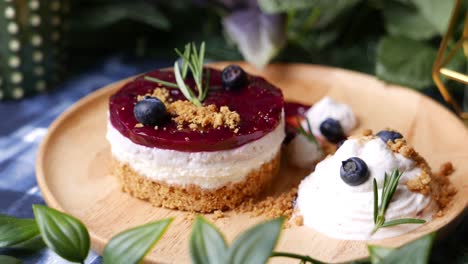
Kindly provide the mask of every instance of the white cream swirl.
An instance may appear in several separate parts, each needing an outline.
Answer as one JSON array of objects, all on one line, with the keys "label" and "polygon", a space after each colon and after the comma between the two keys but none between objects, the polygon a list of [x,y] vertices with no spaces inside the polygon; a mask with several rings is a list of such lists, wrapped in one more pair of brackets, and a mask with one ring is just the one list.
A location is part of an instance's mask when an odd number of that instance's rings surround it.
[{"label": "white cream swirl", "polygon": [[[336,153],[317,164],[315,171],[300,183],[296,207],[303,217],[305,225],[331,237],[342,239],[360,240],[379,239],[400,235],[410,231],[420,226],[408,224],[379,229],[373,236],[369,235],[374,227],[373,218],[373,177],[377,180],[380,198],[385,172],[389,174],[396,168],[403,172],[396,192],[385,215],[387,220],[403,218],[419,218],[430,220],[434,211],[435,203],[431,203],[431,198],[409,190],[405,184],[408,180],[420,176],[421,170],[414,161],[394,152],[379,138],[371,139],[349,139],[338,149]],[[369,179],[361,185],[351,186],[345,183],[340,176],[341,162],[351,157],[358,157],[365,161],[370,173]]]},{"label": "white cream swirl", "polygon": [[323,136],[320,131],[320,125],[324,120],[328,118],[332,118],[340,122],[344,132],[348,133],[356,127],[357,123],[356,117],[350,106],[342,103],[340,103],[327,96],[322,99],[316,103],[306,112],[306,116],[309,121],[310,122],[313,134],[319,136]]},{"label": "white cream swirl", "polygon": [[312,169],[317,162],[322,159],[324,155],[320,145],[316,144],[317,143],[312,142],[303,135],[301,134],[297,134],[286,147],[287,156],[290,163],[297,167],[305,169]]}]

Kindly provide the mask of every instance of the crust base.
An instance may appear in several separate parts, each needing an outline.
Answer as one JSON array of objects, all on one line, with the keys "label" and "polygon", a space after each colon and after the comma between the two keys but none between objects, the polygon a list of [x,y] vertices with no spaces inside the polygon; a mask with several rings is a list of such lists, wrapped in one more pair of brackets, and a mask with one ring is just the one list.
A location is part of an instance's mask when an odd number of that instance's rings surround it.
[{"label": "crust base", "polygon": [[280,160],[280,151],[270,162],[264,164],[257,169],[250,172],[244,181],[227,185],[217,189],[211,190],[203,189],[195,185],[184,186],[170,185],[160,182],[152,181],[142,176],[127,165],[114,159],[112,167],[112,174],[118,177],[121,184],[122,190],[137,198],[148,201],[154,206],[193,212],[208,213],[217,210],[226,210],[233,209],[248,198],[256,197],[267,187],[279,170]]}]

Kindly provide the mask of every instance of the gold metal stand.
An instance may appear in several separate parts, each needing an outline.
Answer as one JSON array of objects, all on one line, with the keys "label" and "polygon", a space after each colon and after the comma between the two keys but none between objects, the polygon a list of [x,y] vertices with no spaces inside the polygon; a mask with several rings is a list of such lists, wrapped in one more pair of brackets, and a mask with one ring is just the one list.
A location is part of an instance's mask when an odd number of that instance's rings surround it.
[{"label": "gold metal stand", "polygon": [[463,48],[465,56],[468,56],[468,11],[461,15],[465,15],[464,31],[461,39],[457,41],[453,48],[448,52],[448,42],[453,36],[459,14],[462,10],[462,5],[461,0],[457,0],[453,9],[448,29],[442,40],[437,56],[436,60],[433,66],[432,77],[443,97],[454,109],[457,114],[468,123],[468,112],[464,111],[462,106],[459,105],[441,79],[442,75],[446,77],[464,84],[468,86],[468,74],[459,72],[446,68],[447,65],[453,58],[458,51]]}]

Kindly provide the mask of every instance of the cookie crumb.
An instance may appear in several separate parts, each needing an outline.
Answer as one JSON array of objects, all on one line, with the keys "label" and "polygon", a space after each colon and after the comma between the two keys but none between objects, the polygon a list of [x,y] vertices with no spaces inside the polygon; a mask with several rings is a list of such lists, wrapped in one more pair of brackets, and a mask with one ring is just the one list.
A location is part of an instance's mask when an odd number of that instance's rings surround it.
[{"label": "cookie crumb", "polygon": [[167,106],[168,112],[173,116],[172,120],[177,124],[178,128],[182,128],[187,125],[192,130],[197,130],[207,128],[212,128],[219,129],[222,127],[226,127],[230,129],[236,129],[240,121],[240,117],[238,113],[230,110],[227,106],[221,106],[218,110],[218,107],[214,105],[198,106],[189,101],[179,100],[171,103]]},{"label": "cookie crumb", "polygon": [[177,125],[177,130],[182,130],[186,127],[193,131],[199,130],[202,131],[207,128],[213,128],[218,129],[225,127],[232,129],[237,134],[239,130],[238,127],[240,120],[240,116],[236,111],[232,111],[226,106],[218,107],[214,104],[199,106],[194,105],[192,102],[185,100],[179,100],[172,102],[169,90],[165,88],[156,88],[150,93],[143,95],[137,95],[137,101],[143,100],[146,96],[155,97],[165,104],[167,110],[172,117],[172,119]]},{"label": "cookie crumb", "polygon": [[262,216],[269,218],[274,218],[282,216],[289,218],[293,212],[293,202],[296,198],[297,194],[297,188],[292,188],[291,190],[287,191],[276,197],[270,196],[264,198],[260,200],[250,199],[242,203],[235,211],[243,213],[248,213],[251,217]]},{"label": "cookie crumb", "polygon": [[153,90],[152,93],[148,93],[144,95],[138,95],[137,97],[137,101],[139,101],[143,100],[146,96],[153,97],[157,98],[167,106],[171,101],[169,90],[164,88],[157,88]]},{"label": "cookie crumb", "polygon": [[136,128],[140,128],[144,127],[144,125],[140,123],[137,123],[137,125],[136,123],[134,127]]},{"label": "cookie crumb", "polygon": [[362,131],[362,135],[365,136],[371,136],[373,133],[371,129],[365,129]]},{"label": "cookie crumb", "polygon": [[212,220],[215,220],[220,219],[225,217],[224,212],[220,210],[215,210],[217,211],[214,211],[212,216]]},{"label": "cookie crumb", "polygon": [[293,220],[295,225],[298,226],[302,226],[303,224],[303,216],[299,215],[298,215],[294,217]]}]

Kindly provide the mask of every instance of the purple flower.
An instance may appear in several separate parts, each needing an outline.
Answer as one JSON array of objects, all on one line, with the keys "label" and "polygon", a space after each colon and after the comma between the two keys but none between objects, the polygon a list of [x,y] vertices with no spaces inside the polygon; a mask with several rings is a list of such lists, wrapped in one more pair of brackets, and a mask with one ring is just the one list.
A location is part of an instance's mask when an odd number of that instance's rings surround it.
[{"label": "purple flower", "polygon": [[219,2],[232,12],[224,18],[222,22],[227,35],[238,47],[245,60],[252,64],[258,68],[262,68],[279,52],[286,42],[286,19],[284,15],[280,14],[265,14],[259,8],[256,0],[219,0]]}]

